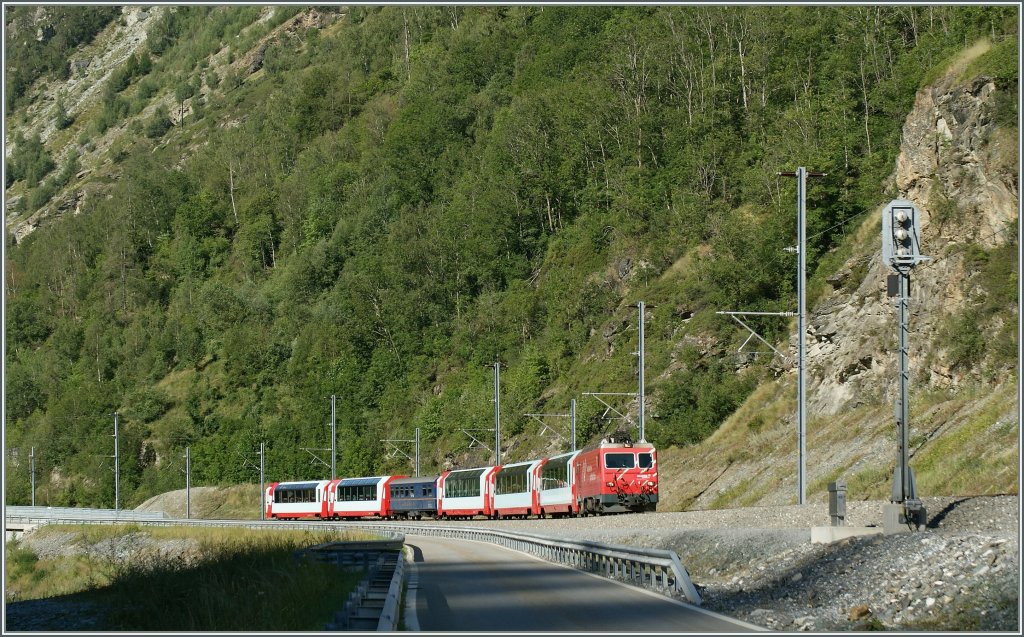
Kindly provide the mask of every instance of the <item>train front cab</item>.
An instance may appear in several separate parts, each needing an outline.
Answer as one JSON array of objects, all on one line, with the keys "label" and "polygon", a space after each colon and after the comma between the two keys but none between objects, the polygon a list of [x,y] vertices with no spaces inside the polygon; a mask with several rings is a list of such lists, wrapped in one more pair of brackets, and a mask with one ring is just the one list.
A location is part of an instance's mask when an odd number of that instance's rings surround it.
[{"label": "train front cab", "polygon": [[390,506],[390,497],[389,486],[392,480],[406,476],[376,476],[372,477],[348,478],[335,481],[328,493],[327,512],[325,516],[334,519],[344,518],[377,517],[382,518],[387,517]]},{"label": "train front cab", "polygon": [[494,516],[498,518],[516,516],[525,518],[530,515],[539,515],[538,469],[544,461],[538,460],[505,465],[496,472],[494,482]]},{"label": "train front cab", "polygon": [[543,461],[538,471],[539,477],[538,493],[539,507],[538,515],[542,517],[549,515],[572,515],[578,512],[575,478],[573,462],[579,455],[581,451],[575,451],[552,457]]},{"label": "train front cab", "polygon": [[438,476],[420,477],[397,478],[390,483],[390,517],[419,520],[425,516],[433,518],[437,516],[437,504],[438,500],[437,487]]},{"label": "train front cab", "polygon": [[469,518],[479,515],[491,517],[493,513],[494,476],[500,465],[480,468],[448,471],[441,474],[438,480],[438,518]]},{"label": "train front cab", "polygon": [[627,439],[612,439],[602,440],[597,447],[582,451],[574,463],[578,482],[578,500],[581,512],[585,514],[652,511],[656,510],[658,495],[657,456],[654,446],[648,443],[633,443]]}]

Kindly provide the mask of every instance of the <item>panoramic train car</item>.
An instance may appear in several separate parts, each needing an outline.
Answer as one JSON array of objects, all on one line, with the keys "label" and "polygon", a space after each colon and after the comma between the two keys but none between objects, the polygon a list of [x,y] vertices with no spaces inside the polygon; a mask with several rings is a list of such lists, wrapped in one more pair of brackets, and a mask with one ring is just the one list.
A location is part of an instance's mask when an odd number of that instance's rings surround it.
[{"label": "panoramic train car", "polygon": [[459,517],[468,518],[479,515],[491,517],[493,513],[492,504],[492,496],[494,489],[494,477],[500,465],[480,468],[448,471],[441,474],[438,480],[438,517],[443,518]]},{"label": "panoramic train car", "polygon": [[538,470],[544,460],[536,460],[504,465],[495,473],[493,497],[493,515],[498,518],[513,516],[525,517],[529,515],[539,515],[539,504],[537,486],[539,481]]},{"label": "panoramic train car", "polygon": [[538,501],[539,505],[538,516],[542,517],[549,515],[572,515],[578,513],[576,490],[573,467],[573,462],[581,451],[575,451],[552,457],[543,461],[539,471]]},{"label": "panoramic train car", "polygon": [[327,499],[323,495],[330,490],[330,486],[339,481],[306,481],[302,482],[280,482],[271,484],[266,490],[266,518],[283,520],[310,517],[324,519],[328,518]]},{"label": "panoramic train car", "polygon": [[656,451],[650,443],[633,443],[627,436],[613,436],[581,451],[572,464],[577,486],[577,499],[580,512],[584,514],[593,514],[635,511],[655,511],[658,498],[658,481]]},{"label": "panoramic train car", "polygon": [[439,475],[430,477],[415,477],[397,478],[391,481],[389,488],[390,492],[390,517],[420,520],[425,516],[437,517],[438,503],[437,482]]},{"label": "panoramic train car", "polygon": [[393,481],[407,476],[375,476],[373,477],[349,478],[334,481],[328,490],[325,517],[336,519],[346,517],[364,517],[373,516],[383,518],[389,516],[390,502],[389,484]]}]

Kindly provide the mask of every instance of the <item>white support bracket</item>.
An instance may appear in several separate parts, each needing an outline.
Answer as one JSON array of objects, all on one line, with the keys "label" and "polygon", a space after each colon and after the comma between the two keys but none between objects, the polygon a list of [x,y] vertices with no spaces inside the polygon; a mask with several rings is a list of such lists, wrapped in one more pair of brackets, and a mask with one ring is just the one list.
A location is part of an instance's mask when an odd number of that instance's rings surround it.
[{"label": "white support bracket", "polygon": [[476,444],[492,452],[495,451],[485,443],[479,439],[471,431],[495,432],[494,428],[490,429],[462,429],[461,431],[467,435],[471,440],[468,448],[473,448]]},{"label": "white support bracket", "polygon": [[389,450],[388,457],[393,458],[401,455],[412,462],[413,457],[409,455],[399,447],[397,443],[415,443],[415,440],[406,440],[388,439],[382,441]]},{"label": "white support bracket", "polygon": [[[631,422],[629,418],[602,398],[602,396],[627,396],[635,398],[639,395],[635,392],[585,392],[581,395],[587,396],[591,396],[597,399],[600,403],[606,407],[604,412],[601,417],[604,420],[626,420]],[[614,412],[617,416],[613,418],[607,416],[609,412]]]},{"label": "white support bracket", "polygon": [[[716,314],[729,316],[740,325],[749,331],[749,335],[742,345],[738,348],[737,353],[743,352],[743,348],[750,342],[751,338],[756,338],[768,347],[784,361],[789,363],[791,359],[780,351],[758,334],[752,328],[739,318],[739,316],[753,315],[758,316],[774,316],[791,317],[797,314],[793,312],[748,312],[718,311]],[[768,353],[769,352],[748,352],[755,355]]]},{"label": "white support bracket", "polygon": [[525,413],[524,416],[530,417],[537,421],[542,427],[542,433],[549,432],[561,439],[564,439],[564,435],[553,429],[542,420],[543,417],[569,417],[571,414],[541,413]]}]

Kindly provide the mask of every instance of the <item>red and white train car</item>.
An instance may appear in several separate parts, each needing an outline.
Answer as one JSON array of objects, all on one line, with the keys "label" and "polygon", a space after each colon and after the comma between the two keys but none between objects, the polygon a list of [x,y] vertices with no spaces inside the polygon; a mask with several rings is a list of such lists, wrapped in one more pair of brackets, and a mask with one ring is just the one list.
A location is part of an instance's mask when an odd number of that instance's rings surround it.
[{"label": "red and white train car", "polygon": [[392,481],[407,476],[382,476],[351,478],[332,481],[328,487],[326,511],[330,519],[369,517],[385,518],[390,516],[390,491],[389,486]]},{"label": "red and white train car", "polygon": [[502,467],[496,466],[448,471],[441,474],[437,481],[438,505],[436,515],[440,518],[460,517],[469,518],[479,515],[490,517],[493,515],[493,499],[495,474]]},{"label": "red and white train car", "polygon": [[405,476],[377,476],[320,481],[286,482],[273,483],[266,489],[266,518],[283,520],[304,518],[331,519],[367,517],[388,517],[390,513],[390,491],[388,487],[391,481]]},{"label": "red and white train car", "polygon": [[573,461],[581,452],[575,451],[555,456],[544,460],[539,468],[538,493],[538,508],[537,515],[541,517],[549,515],[574,515],[578,513],[577,491]]},{"label": "red and white train car", "polygon": [[658,480],[656,451],[653,445],[646,443],[634,443],[625,437],[612,437],[585,449],[573,460],[577,493],[577,507],[581,514],[593,514],[634,511],[655,511],[658,498]]},{"label": "red and white train car", "polygon": [[335,481],[304,481],[302,482],[282,482],[272,483],[266,490],[266,518],[286,520],[313,517],[326,520],[329,516],[326,499],[324,494]]},{"label": "red and white train car", "polygon": [[501,466],[494,476],[493,507],[494,516],[498,518],[516,516],[525,518],[530,515],[539,515],[540,508],[538,487],[539,483],[539,470],[544,461],[537,460],[517,463]]}]

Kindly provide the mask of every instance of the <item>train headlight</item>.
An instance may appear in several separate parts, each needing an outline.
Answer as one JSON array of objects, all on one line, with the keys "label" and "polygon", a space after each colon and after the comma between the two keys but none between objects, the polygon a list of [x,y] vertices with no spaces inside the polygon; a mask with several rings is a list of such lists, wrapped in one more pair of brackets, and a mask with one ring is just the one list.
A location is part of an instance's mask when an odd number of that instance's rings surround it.
[{"label": "train headlight", "polygon": [[615,485],[614,481],[609,481],[605,483],[607,487],[614,487]]}]

